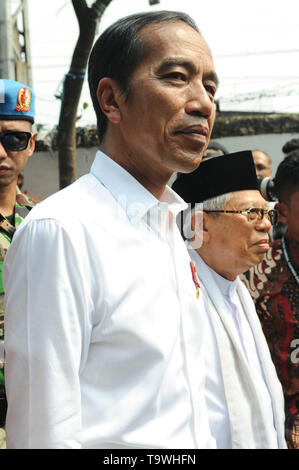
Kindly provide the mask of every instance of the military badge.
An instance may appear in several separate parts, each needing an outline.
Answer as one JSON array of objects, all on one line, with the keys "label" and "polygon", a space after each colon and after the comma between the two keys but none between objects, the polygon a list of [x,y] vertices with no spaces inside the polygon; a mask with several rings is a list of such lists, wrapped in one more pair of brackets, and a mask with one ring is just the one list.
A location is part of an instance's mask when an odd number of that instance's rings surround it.
[{"label": "military badge", "polygon": [[27,85],[14,80],[4,79],[0,79],[0,120],[25,120],[34,123],[35,111],[35,92]]},{"label": "military badge", "polygon": [[18,111],[28,111],[30,110],[31,94],[30,90],[27,88],[21,88],[18,93],[17,96],[17,101],[18,103],[15,109]]}]

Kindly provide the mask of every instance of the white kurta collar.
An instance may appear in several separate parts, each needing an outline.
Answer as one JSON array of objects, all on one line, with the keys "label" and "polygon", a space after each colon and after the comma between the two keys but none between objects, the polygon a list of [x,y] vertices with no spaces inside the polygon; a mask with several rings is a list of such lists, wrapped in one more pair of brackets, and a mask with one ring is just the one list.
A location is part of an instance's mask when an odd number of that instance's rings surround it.
[{"label": "white kurta collar", "polygon": [[228,297],[231,301],[234,295],[235,295],[238,284],[238,282],[237,277],[235,280],[231,281],[223,277],[213,270],[207,266],[211,272],[218,287],[223,295],[227,297]]}]

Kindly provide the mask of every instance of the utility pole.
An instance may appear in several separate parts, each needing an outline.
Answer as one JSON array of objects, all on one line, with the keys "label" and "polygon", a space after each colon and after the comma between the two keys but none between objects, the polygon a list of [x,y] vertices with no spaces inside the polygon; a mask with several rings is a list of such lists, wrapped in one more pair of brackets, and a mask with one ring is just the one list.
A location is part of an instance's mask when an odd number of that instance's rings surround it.
[{"label": "utility pole", "polygon": [[7,78],[20,81],[32,87],[32,73],[31,58],[28,13],[28,0],[18,0],[18,4],[14,13],[12,11],[11,0],[0,0],[0,78]]},{"label": "utility pole", "polygon": [[0,78],[6,78],[15,79],[15,66],[13,58],[13,38],[11,16],[11,7],[10,0],[2,0],[0,3]]}]

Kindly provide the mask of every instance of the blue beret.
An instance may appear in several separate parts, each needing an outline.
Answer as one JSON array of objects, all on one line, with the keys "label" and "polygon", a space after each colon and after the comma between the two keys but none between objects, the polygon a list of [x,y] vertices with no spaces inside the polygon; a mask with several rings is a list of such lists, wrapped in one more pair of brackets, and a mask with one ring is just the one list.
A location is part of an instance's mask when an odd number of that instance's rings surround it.
[{"label": "blue beret", "polygon": [[32,89],[26,85],[16,81],[7,79],[0,79],[0,120],[26,120],[32,123],[34,122],[35,112],[35,95]]}]

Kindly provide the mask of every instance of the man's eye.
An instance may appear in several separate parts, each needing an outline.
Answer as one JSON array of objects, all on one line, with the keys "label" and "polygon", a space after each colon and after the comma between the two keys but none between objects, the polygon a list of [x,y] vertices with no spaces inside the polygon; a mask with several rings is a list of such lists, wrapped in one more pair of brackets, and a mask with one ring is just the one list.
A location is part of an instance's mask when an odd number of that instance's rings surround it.
[{"label": "man's eye", "polygon": [[216,89],[212,86],[208,85],[205,85],[205,88],[207,92],[212,98],[213,100],[214,98],[216,93]]},{"label": "man's eye", "polygon": [[171,72],[166,75],[166,78],[168,78],[177,80],[186,81],[186,77],[183,73],[179,72]]},{"label": "man's eye", "polygon": [[249,213],[252,214],[256,214],[260,215],[259,214],[261,210],[262,209],[256,208],[251,208],[250,210],[249,208]]}]

